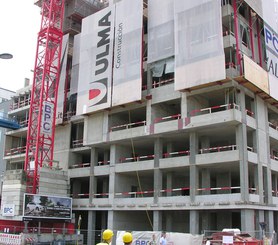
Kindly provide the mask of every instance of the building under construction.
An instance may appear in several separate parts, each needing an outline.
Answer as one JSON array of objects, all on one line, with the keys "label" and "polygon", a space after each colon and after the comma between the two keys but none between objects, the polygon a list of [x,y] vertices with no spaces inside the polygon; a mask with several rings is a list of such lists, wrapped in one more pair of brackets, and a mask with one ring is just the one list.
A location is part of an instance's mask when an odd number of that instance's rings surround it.
[{"label": "building under construction", "polygon": [[[78,217],[82,217],[81,228],[88,230],[88,245],[95,239],[93,231],[108,228],[115,230],[161,230],[199,234],[206,230],[221,230],[225,228],[238,228],[243,231],[251,232],[260,230],[260,224],[264,223],[269,233],[278,230],[278,55],[277,17],[278,3],[274,0],[135,0],[105,1],[66,0],[65,7],[60,81],[58,91],[53,162],[51,167],[46,160],[40,167],[37,194],[72,198],[72,210],[77,224]],[[31,86],[26,86],[13,97],[9,116],[16,119],[22,127],[6,131],[5,157],[7,168],[2,187],[2,211],[1,222],[25,222],[26,228],[30,224],[25,218],[24,196],[27,184],[24,170],[31,92]],[[3,213],[3,207],[15,207],[12,215]]]}]

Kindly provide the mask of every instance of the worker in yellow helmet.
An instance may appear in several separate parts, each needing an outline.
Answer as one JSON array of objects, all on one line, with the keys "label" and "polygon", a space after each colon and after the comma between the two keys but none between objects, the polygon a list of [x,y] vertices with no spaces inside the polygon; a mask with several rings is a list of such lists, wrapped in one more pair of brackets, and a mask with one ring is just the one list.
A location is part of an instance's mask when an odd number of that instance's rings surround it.
[{"label": "worker in yellow helmet", "polygon": [[107,229],[103,231],[102,236],[102,242],[97,244],[98,245],[108,245],[106,244],[110,245],[114,234],[112,230],[108,229]]},{"label": "worker in yellow helmet", "polygon": [[126,245],[131,245],[133,240],[132,234],[129,232],[125,232],[122,238],[123,239],[123,243]]}]

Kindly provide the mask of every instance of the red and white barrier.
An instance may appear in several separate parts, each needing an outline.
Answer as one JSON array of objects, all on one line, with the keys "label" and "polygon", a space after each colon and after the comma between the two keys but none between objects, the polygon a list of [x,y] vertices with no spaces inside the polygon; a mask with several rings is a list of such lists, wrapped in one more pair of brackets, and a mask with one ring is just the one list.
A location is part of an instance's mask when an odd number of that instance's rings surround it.
[{"label": "red and white barrier", "polygon": [[110,132],[114,131],[115,130],[127,129],[130,128],[140,126],[144,126],[146,125],[146,121],[144,121],[146,120],[142,121],[131,123],[120,125],[110,127]]},{"label": "red and white barrier", "polygon": [[213,147],[200,149],[199,152],[201,154],[213,152],[219,152],[229,150],[235,150],[237,149],[237,145],[231,145],[227,146],[223,146]]},{"label": "red and white barrier", "polygon": [[83,145],[83,139],[79,139],[77,140],[73,140],[72,143],[73,148],[82,147]]},{"label": "red and white barrier", "polygon": [[152,85],[153,88],[159,87],[167,84],[172,83],[174,82],[174,78],[169,78],[171,79],[162,80],[158,82],[154,82]]},{"label": "red and white barrier", "polygon": [[237,104],[233,103],[230,104],[227,104],[214,106],[205,108],[197,109],[191,111],[190,114],[191,116],[195,116],[197,113],[201,113],[202,111],[202,113],[206,112],[211,115],[212,111],[217,110],[226,110],[235,109],[240,110],[240,108]]},{"label": "red and white barrier", "polygon": [[22,239],[21,235],[17,235],[4,233],[0,233],[0,244],[15,245],[20,245],[21,243],[21,239]]},{"label": "red and white barrier", "polygon": [[[134,197],[145,197],[142,195],[150,194],[154,194],[156,190],[147,190],[145,191],[139,191],[121,192],[115,193],[115,197],[123,197],[127,196],[128,197],[132,195]],[[231,186],[225,186],[223,187],[204,187],[196,189],[198,191],[209,191],[230,190],[238,190],[238,194],[240,191],[241,187],[239,186],[229,187]],[[185,191],[190,191],[190,187],[179,187],[181,188],[165,189],[160,190],[157,192],[164,193],[171,193]],[[89,193],[85,193],[83,194],[75,194],[71,196],[74,198],[89,198],[90,194]],[[108,197],[110,193],[98,193],[96,194],[92,194],[93,197]],[[258,189],[256,188],[249,188],[249,192],[252,194],[258,193]],[[272,195],[276,197],[278,196],[278,190],[272,190]],[[7,239],[5,235],[5,239]],[[1,244],[1,239],[0,242]]]},{"label": "red and white barrier", "polygon": [[168,116],[160,118],[158,118],[154,119],[154,123],[157,123],[163,121],[169,120],[173,120],[180,119],[181,118],[181,114],[176,114],[174,115]]}]

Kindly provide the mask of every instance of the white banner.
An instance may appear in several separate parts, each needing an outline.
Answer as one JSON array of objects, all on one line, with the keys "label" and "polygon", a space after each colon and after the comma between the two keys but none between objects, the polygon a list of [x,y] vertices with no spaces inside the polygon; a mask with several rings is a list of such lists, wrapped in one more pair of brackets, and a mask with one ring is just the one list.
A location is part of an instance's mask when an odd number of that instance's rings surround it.
[{"label": "white banner", "polygon": [[114,106],[136,101],[141,99],[142,75],[141,77],[142,69],[141,65],[142,59],[142,50],[143,6],[143,0],[122,0],[116,4],[115,34],[114,60],[112,104]]},{"label": "white banner", "polygon": [[72,66],[71,77],[70,94],[72,95],[77,93],[78,89],[78,76],[80,53],[80,44],[81,34],[74,35],[73,57],[72,55]]},{"label": "white banner", "polygon": [[54,109],[54,105],[52,102],[44,101],[43,104],[42,112],[41,127],[41,133],[42,133],[49,136],[52,134],[53,121]]},{"label": "white banner", "polygon": [[63,123],[64,103],[65,99],[65,90],[67,75],[67,61],[69,41],[69,34],[63,36],[62,46],[61,55],[61,59],[60,76],[58,90],[57,100],[56,115],[56,125],[59,124]]},{"label": "white banner", "polygon": [[[167,242],[168,245],[202,245],[203,237],[203,235],[194,235],[183,233],[167,232],[165,238]],[[133,231],[132,234],[133,239],[132,244],[133,245],[149,245],[162,244],[160,243],[161,235],[162,233],[157,231]],[[122,238],[125,232],[126,231],[117,231],[116,245],[121,245],[124,243],[123,242]]]},{"label": "white banner", "polygon": [[174,0],[152,0],[148,2],[148,63],[150,63],[163,59],[174,56]]},{"label": "white banner", "polygon": [[264,31],[266,51],[267,67],[269,83],[270,96],[277,100],[278,100],[278,39],[277,28],[278,30],[275,10],[275,6],[277,8],[277,4],[278,3],[273,0],[264,0],[265,2],[263,5],[263,17],[265,22],[264,25]]},{"label": "white banner", "polygon": [[221,0],[202,0],[204,1],[189,0],[185,1],[181,0],[174,0],[175,24],[175,90],[180,90],[220,80],[225,79],[226,75],[225,70],[225,61],[223,44],[222,27]]},{"label": "white banner", "polygon": [[111,90],[112,68],[113,41],[114,27],[114,7],[113,5],[83,19],[81,36],[80,51],[80,64],[78,84],[77,115],[88,113],[100,110],[111,106]]}]

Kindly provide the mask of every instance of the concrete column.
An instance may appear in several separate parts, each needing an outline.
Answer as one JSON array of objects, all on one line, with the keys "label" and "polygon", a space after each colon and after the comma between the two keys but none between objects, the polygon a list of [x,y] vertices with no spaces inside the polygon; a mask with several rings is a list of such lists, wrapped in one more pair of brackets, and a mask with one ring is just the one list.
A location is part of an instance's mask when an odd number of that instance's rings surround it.
[{"label": "concrete column", "polygon": [[277,196],[277,177],[278,176],[274,175],[272,177],[272,182],[273,190],[275,194],[276,198]]},{"label": "concrete column", "polygon": [[146,124],[148,127],[149,130],[149,127],[152,123],[152,105],[151,107],[152,102],[151,99],[149,100],[147,100],[146,105]]},{"label": "concrete column", "polygon": [[191,210],[190,213],[190,233],[194,235],[197,234],[199,234],[199,211],[193,210]]},{"label": "concrete column", "polygon": [[[173,189],[172,188],[172,181],[173,173],[172,172],[168,172],[166,177],[167,181],[166,179],[166,186],[167,184],[166,188],[169,190]],[[172,196],[172,193],[171,192],[167,192],[167,196]]]},{"label": "concrete column", "polygon": [[244,231],[248,232],[255,231],[256,229],[254,221],[255,213],[255,211],[250,209],[245,209],[241,210],[241,229],[244,233]]},{"label": "concrete column", "polygon": [[272,234],[274,230],[274,215],[273,211],[269,210],[270,211],[266,211],[266,222],[267,224],[266,231],[271,234],[271,235],[268,235],[269,238],[272,235]]},{"label": "concrete column", "polygon": [[239,102],[241,110],[242,122],[241,124],[236,127],[236,141],[237,147],[239,151],[240,161],[240,182],[241,200],[243,201],[247,201],[249,200],[249,196],[248,165],[247,144],[247,137],[246,120],[246,116],[245,95],[243,91],[241,91],[238,95]]},{"label": "concrete column", "polygon": [[115,182],[115,167],[110,167],[109,182],[109,203],[112,205],[114,201],[115,185],[116,187]]},{"label": "concrete column", "polygon": [[181,118],[185,118],[189,116],[188,114],[188,110],[187,105],[188,105],[187,100],[187,93],[185,92],[181,92]]},{"label": "concrete column", "polygon": [[[202,169],[201,175],[202,181],[202,186],[200,187],[205,188],[210,188],[211,186],[210,171],[209,169]],[[204,195],[208,195],[210,194],[210,190],[204,190],[206,191],[202,191],[203,196]]]},{"label": "concrete column", "polygon": [[118,163],[119,158],[120,158],[119,154],[117,150],[117,146],[115,145],[111,145],[110,150],[110,166],[114,166],[117,161]]},{"label": "concrete column", "polygon": [[89,210],[88,213],[88,223],[87,240],[87,245],[95,244],[95,238],[96,222],[96,211]]},{"label": "concrete column", "polygon": [[273,203],[272,190],[271,173],[271,171],[270,167],[263,167],[264,183],[264,189],[265,199],[265,203],[270,204],[272,204]]},{"label": "concrete column", "polygon": [[102,120],[103,125],[102,130],[103,130],[102,134],[103,138],[102,136],[104,142],[106,142],[107,138],[107,134],[109,134],[109,112],[107,111],[102,111],[103,115],[103,122]]},{"label": "concrete column", "polygon": [[156,140],[155,138],[154,147],[154,154],[155,156],[154,161],[154,165],[155,169],[157,167],[159,167],[159,159],[162,158],[163,150],[163,140],[161,138],[157,138]]},{"label": "concrete column", "polygon": [[[260,202],[263,203],[272,204],[273,202],[272,192],[270,162],[270,153],[269,134],[268,111],[265,101],[258,96],[255,96],[255,114],[257,126],[256,133],[257,144],[258,166],[258,171],[259,175],[258,177],[259,181],[260,195]],[[262,166],[267,166],[266,168]],[[264,176],[264,179],[261,177]]]},{"label": "concrete column", "polygon": [[158,202],[158,198],[160,195],[160,191],[162,188],[162,173],[160,169],[158,169],[159,165],[159,159],[162,158],[163,148],[163,142],[161,138],[157,138],[155,141],[154,150],[154,156],[155,154],[154,163],[154,191],[155,189],[154,196],[154,203],[156,203]]},{"label": "concrete column", "polygon": [[152,74],[150,68],[150,67],[148,64],[147,71],[147,90],[150,91],[148,90],[152,89]]},{"label": "concrete column", "polygon": [[89,203],[91,203],[93,202],[94,194],[96,191],[96,182],[94,174],[94,166],[97,165],[98,156],[98,152],[96,148],[92,147],[94,148],[91,148],[90,168],[89,186]]},{"label": "concrete column", "polygon": [[160,211],[155,211],[157,210],[153,211],[153,230],[156,231],[161,231],[162,229],[162,212]]},{"label": "concrete column", "polygon": [[154,192],[155,190],[154,195],[154,203],[158,203],[158,198],[160,195],[160,191],[162,188],[162,173],[160,169],[154,169]]},{"label": "concrete column", "polygon": [[190,154],[189,158],[190,168],[190,196],[191,202],[194,202],[195,200],[196,192],[199,185],[198,180],[198,173],[196,165],[196,155],[198,152],[198,137],[196,132],[191,132],[190,135]]}]

